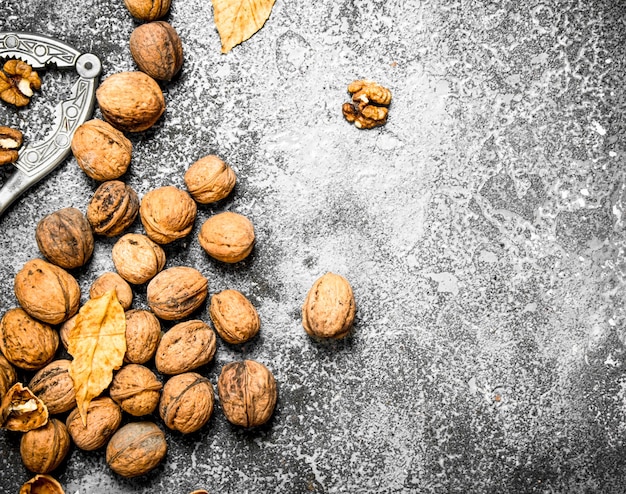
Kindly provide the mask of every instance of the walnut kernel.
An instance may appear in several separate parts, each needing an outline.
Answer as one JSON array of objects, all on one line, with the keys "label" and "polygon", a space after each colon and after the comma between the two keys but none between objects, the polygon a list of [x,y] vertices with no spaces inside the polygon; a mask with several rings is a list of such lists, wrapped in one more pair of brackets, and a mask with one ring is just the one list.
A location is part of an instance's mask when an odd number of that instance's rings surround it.
[{"label": "walnut kernel", "polygon": [[7,164],[14,163],[18,160],[19,156],[18,150],[21,146],[23,141],[23,136],[22,132],[16,129],[5,126],[0,126],[0,166]]},{"label": "walnut kernel", "polygon": [[17,382],[9,389],[2,399],[0,406],[0,427],[8,430],[24,432],[38,428],[46,424],[49,418],[49,413],[44,403],[31,392],[28,388]]},{"label": "walnut kernel", "polygon": [[10,104],[20,107],[28,105],[30,99],[33,95],[33,91],[41,89],[41,81],[37,73],[33,71],[30,65],[20,60],[14,59],[6,62],[3,67],[3,72],[0,72],[0,99]]},{"label": "walnut kernel", "polygon": [[390,90],[373,81],[365,80],[356,80],[348,85],[348,91],[352,96],[353,103],[345,103],[342,108],[345,119],[360,129],[369,129],[383,125],[387,122],[388,110],[392,97]]}]

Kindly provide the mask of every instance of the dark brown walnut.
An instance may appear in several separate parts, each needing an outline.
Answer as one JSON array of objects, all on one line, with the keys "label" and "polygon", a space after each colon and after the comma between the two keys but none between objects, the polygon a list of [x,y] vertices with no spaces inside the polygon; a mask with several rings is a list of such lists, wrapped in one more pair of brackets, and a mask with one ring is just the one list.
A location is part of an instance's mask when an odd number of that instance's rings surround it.
[{"label": "dark brown walnut", "polygon": [[66,269],[73,269],[84,265],[91,258],[94,248],[94,239],[91,226],[81,211],[72,207],[67,207],[52,213],[41,219],[36,227],[35,238],[40,251],[50,262]]},{"label": "dark brown walnut", "polygon": [[117,430],[121,424],[122,414],[120,407],[110,397],[100,397],[91,401],[87,409],[86,426],[84,426],[78,408],[74,408],[67,417],[66,423],[70,436],[78,448],[88,451],[96,450],[104,446],[109,439]]},{"label": "dark brown walnut", "polygon": [[14,368],[8,360],[0,353],[0,404],[7,391],[17,382],[17,376],[16,372]]},{"label": "dark brown walnut", "polygon": [[255,336],[258,332],[260,328],[260,319],[256,310],[250,301],[240,292],[236,290],[228,289],[212,295],[209,310],[211,319],[215,329],[222,339],[231,344],[238,344],[246,342]]},{"label": "dark brown walnut", "polygon": [[122,476],[129,478],[139,476],[147,473],[154,469],[164,458],[167,452],[167,445],[165,435],[157,425],[152,422],[136,422],[125,425],[116,432],[109,442],[106,449],[106,462],[113,471]]},{"label": "dark brown walnut", "polygon": [[124,361],[129,363],[142,364],[146,363],[153,357],[155,353],[161,338],[161,326],[159,321],[155,315],[150,311],[138,309],[125,312],[126,320],[126,352],[124,356]]},{"label": "dark brown walnut", "polygon": [[166,261],[166,256],[162,247],[145,235],[133,233],[128,233],[120,238],[115,244],[112,249],[112,258],[116,269],[120,276],[130,283],[140,285],[149,281],[164,268]]},{"label": "dark brown walnut", "polygon": [[218,380],[218,392],[224,414],[230,423],[244,427],[253,427],[261,425],[268,421],[273,413],[277,399],[276,381],[270,370],[261,363],[251,360],[228,363],[223,367]]},{"label": "dark brown walnut", "polygon": [[171,0],[124,0],[124,4],[134,18],[144,21],[153,21],[163,17],[168,13],[171,4]]},{"label": "dark brown walnut", "polygon": [[52,362],[37,372],[28,384],[28,388],[40,399],[44,402],[50,414],[57,414],[67,412],[76,406],[76,398],[74,388],[73,381],[69,373],[70,361],[65,359],[60,359]]},{"label": "dark brown walnut", "polygon": [[148,238],[159,244],[167,244],[187,236],[193,228],[197,212],[197,207],[195,202],[188,193],[173,186],[165,186],[150,191],[143,196],[140,207],[140,217]]},{"label": "dark brown walnut", "polygon": [[139,199],[135,191],[130,186],[120,181],[115,180],[102,183],[95,192],[87,207],[87,218],[93,230],[96,234],[110,237],[119,235],[133,223],[139,211]]},{"label": "dark brown walnut", "polygon": [[41,427],[47,423],[49,418],[49,414],[47,408],[44,403],[31,392],[28,388],[17,382],[9,389],[2,399],[0,406],[0,427],[12,431],[26,432]]},{"label": "dark brown walnut", "polygon": [[209,421],[214,409],[214,389],[209,380],[197,373],[188,372],[174,376],[167,381],[164,387],[159,406],[159,413],[166,426],[170,429],[186,434],[194,432],[200,429]]},{"label": "dark brown walnut", "polygon": [[236,263],[246,258],[253,249],[255,238],[254,228],[250,220],[241,214],[227,211],[209,217],[202,226],[199,236],[199,241],[202,248],[212,257],[223,262],[230,263]]},{"label": "dark brown walnut", "polygon": [[216,155],[209,155],[200,159],[191,165],[184,175],[184,180],[187,188],[193,199],[202,204],[209,204],[223,199],[229,195],[233,189],[236,183],[236,175],[232,168]]},{"label": "dark brown walnut", "polygon": [[214,331],[207,324],[200,320],[191,320],[177,324],[164,334],[160,342],[155,355],[155,364],[158,371],[163,374],[174,375],[190,371],[208,363],[213,359],[216,349],[216,337]]},{"label": "dark brown walnut", "polygon": [[58,332],[49,325],[33,318],[21,308],[14,308],[7,311],[0,322],[0,350],[9,362],[19,368],[32,371],[41,369],[52,361],[59,344]]},{"label": "dark brown walnut", "polygon": [[132,143],[124,134],[105,121],[98,119],[92,119],[79,126],[74,133],[71,143],[71,148],[78,165],[86,175],[95,180],[100,181],[114,180],[122,176],[127,171],[131,161],[132,151]]},{"label": "dark brown walnut", "polygon": [[16,162],[19,157],[18,149],[22,146],[23,140],[23,135],[20,130],[5,126],[0,126],[0,166]]},{"label": "dark brown walnut", "polygon": [[90,288],[89,294],[92,299],[102,296],[111,290],[115,290],[118,300],[125,311],[128,310],[132,303],[133,297],[133,293],[131,288],[127,281],[123,279],[120,275],[114,272],[105,272],[96,279],[92,284]]},{"label": "dark brown walnut", "polygon": [[321,338],[331,338],[340,339],[348,335],[352,327],[356,311],[356,307],[352,289],[348,281],[342,276],[330,272],[317,279],[308,293],[302,308],[302,323],[305,330],[309,335]]},{"label": "dark brown walnut", "polygon": [[46,474],[56,469],[66,457],[70,447],[70,437],[65,424],[59,420],[52,418],[42,427],[29,431],[22,435],[20,443],[20,452],[23,464],[29,470],[35,473]]},{"label": "dark brown walnut", "polygon": [[110,397],[120,406],[122,410],[134,416],[143,416],[152,413],[156,408],[159,402],[161,390],[163,386],[156,376],[151,370],[144,366],[136,364],[129,364],[122,367],[114,376],[109,391]]},{"label": "dark brown walnut", "polygon": [[57,480],[50,476],[45,474],[37,474],[22,485],[18,494],[64,494],[64,491],[61,485]]},{"label": "dark brown walnut", "polygon": [[199,271],[194,268],[182,266],[177,266],[162,271],[151,280],[147,287],[147,301],[154,314],[164,320],[178,320],[190,315],[203,303],[208,294],[208,281]]},{"label": "dark brown walnut", "polygon": [[19,303],[26,312],[34,318],[53,325],[62,323],[78,312],[80,300],[80,288],[75,278],[62,268],[40,259],[34,259],[27,262],[17,274],[14,280],[14,292]]},{"label": "dark brown walnut", "polygon": [[130,35],[130,52],[139,69],[156,80],[169,81],[180,71],[183,63],[183,47],[179,36],[175,29],[168,23],[164,21],[156,21],[139,25]]}]

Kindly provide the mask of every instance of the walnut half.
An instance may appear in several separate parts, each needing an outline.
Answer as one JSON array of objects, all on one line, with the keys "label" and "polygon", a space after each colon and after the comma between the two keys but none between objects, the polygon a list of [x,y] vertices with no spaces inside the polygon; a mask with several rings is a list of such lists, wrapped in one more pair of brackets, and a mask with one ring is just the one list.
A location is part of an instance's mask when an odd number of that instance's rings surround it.
[{"label": "walnut half", "polygon": [[30,99],[33,95],[33,91],[41,89],[41,81],[37,72],[33,71],[30,65],[20,60],[13,59],[6,62],[3,67],[3,72],[0,72],[0,99],[6,102],[19,107],[26,106],[30,101]]}]

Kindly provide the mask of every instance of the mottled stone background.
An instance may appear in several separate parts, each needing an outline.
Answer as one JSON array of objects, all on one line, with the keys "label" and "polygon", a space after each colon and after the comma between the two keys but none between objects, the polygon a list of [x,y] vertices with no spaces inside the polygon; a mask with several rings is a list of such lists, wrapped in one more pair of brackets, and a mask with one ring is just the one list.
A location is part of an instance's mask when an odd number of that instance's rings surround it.
[{"label": "mottled stone background", "polygon": [[[168,109],[154,129],[131,136],[134,147],[131,169],[124,179],[140,194],[170,183],[184,188],[183,173],[192,162],[211,152],[221,156],[238,172],[238,187],[224,203],[200,207],[195,229],[187,240],[167,247],[167,266],[193,265],[210,279],[210,292],[233,287],[247,294],[259,310],[263,329],[254,341],[239,348],[220,342],[214,363],[200,370],[215,385],[222,365],[235,359],[254,358],[271,367],[279,384],[279,400],[273,421],[259,430],[243,431],[227,423],[218,405],[209,425],[189,437],[168,432],[168,459],[151,474],[131,481],[109,471],[102,451],[87,453],[74,449],[56,474],[68,493],[186,493],[198,487],[217,493],[626,493],[625,214],[625,131],[624,103],[626,7],[622,1],[345,0],[277,1],[267,25],[249,41],[223,56],[209,1],[174,0],[169,19],[182,38],[186,58],[180,78],[163,86]],[[29,30],[53,36],[101,57],[104,76],[135,68],[127,45],[136,24],[119,0],[49,1],[4,0],[0,6],[0,30]],[[40,256],[33,236],[38,219],[64,206],[84,210],[97,184],[86,177],[72,158],[32,189],[0,219],[1,310],[14,307],[13,278],[25,261]],[[314,280],[328,270],[347,276],[354,288],[358,309],[355,333],[344,341],[324,344],[309,340],[300,324],[300,305]],[[205,218],[223,209],[243,213],[254,221],[258,242],[250,259],[231,267],[212,260],[200,249],[196,235]],[[364,77],[377,80],[394,91],[389,123],[381,129],[361,132],[344,121],[340,111],[349,81]],[[44,72],[42,90],[26,110],[0,105],[0,123],[20,126],[32,142],[51,128],[52,109],[71,85],[72,73]],[[30,475],[20,462],[17,434],[0,432],[0,492],[14,493]],[[96,276],[113,268],[110,253],[115,239],[99,239],[92,262],[75,273],[85,293]],[[136,291],[134,308],[145,308],[145,286]],[[196,316],[208,320],[205,305]],[[138,220],[130,230],[143,231]]]}]

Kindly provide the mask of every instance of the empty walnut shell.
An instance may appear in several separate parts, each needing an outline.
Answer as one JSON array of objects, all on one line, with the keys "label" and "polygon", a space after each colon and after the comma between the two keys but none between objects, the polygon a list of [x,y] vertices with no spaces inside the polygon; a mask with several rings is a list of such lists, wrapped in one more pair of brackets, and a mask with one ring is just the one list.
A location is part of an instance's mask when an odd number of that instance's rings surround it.
[{"label": "empty walnut shell", "polygon": [[146,310],[130,310],[125,313],[126,319],[126,352],[124,356],[124,361],[129,363],[142,364],[146,363],[153,357],[155,353],[161,338],[161,329],[160,322],[154,314]]},{"label": "empty walnut shell", "polygon": [[124,0],[124,4],[134,18],[144,21],[152,21],[164,17],[169,11],[171,4],[171,0]]},{"label": "empty walnut shell", "polygon": [[228,289],[215,294],[211,298],[210,309],[210,316],[217,333],[227,342],[233,344],[238,344],[246,342],[257,334],[260,328],[260,319],[256,310],[250,301],[240,292],[236,290]]},{"label": "empty walnut shell", "polygon": [[209,155],[200,159],[191,165],[184,175],[184,180],[187,188],[192,197],[199,203],[203,204],[207,204],[221,200],[228,196],[233,189],[236,183],[236,175],[232,168],[216,155]]},{"label": "empty walnut shell", "polygon": [[119,235],[128,227],[131,225],[137,216],[139,209],[139,200],[135,191],[130,186],[120,181],[115,180],[102,183],[95,192],[87,207],[87,218],[93,229],[96,234],[110,237]]},{"label": "empty walnut shell", "polygon": [[143,196],[140,207],[140,217],[148,237],[158,244],[167,244],[189,235],[193,227],[197,212],[197,205],[188,193],[173,186],[165,186],[150,191]]},{"label": "empty walnut shell", "polygon": [[210,256],[223,262],[230,263],[238,262],[244,259],[249,255],[253,248],[255,239],[255,235],[253,226],[249,219],[244,216],[237,213],[227,211],[212,216],[205,221],[201,228],[199,235],[199,241],[201,246]]},{"label": "empty walnut shell", "polygon": [[155,468],[164,458],[167,452],[167,446],[165,435],[157,425],[151,422],[136,422],[125,425],[114,434],[106,448],[106,461],[110,468],[119,475],[129,478],[145,474]]},{"label": "empty walnut shell", "polygon": [[142,416],[152,413],[156,408],[159,402],[160,396],[160,392],[163,386],[154,373],[146,367],[136,364],[129,364],[122,367],[114,376],[110,386],[109,392],[110,396],[115,402],[119,404],[122,410],[134,416]]},{"label": "empty walnut shell", "polygon": [[20,305],[30,316],[49,324],[60,324],[78,312],[80,300],[80,288],[75,278],[64,269],[40,259],[34,259],[27,262],[17,274],[14,281],[14,291]]},{"label": "empty walnut shell", "polygon": [[10,388],[4,396],[0,405],[0,427],[8,430],[24,432],[41,427],[47,423],[49,418],[49,414],[47,408],[44,403],[31,392],[28,388],[17,382]]},{"label": "empty walnut shell", "polygon": [[76,406],[76,398],[74,388],[73,381],[69,373],[70,361],[65,359],[60,359],[52,362],[37,372],[29,382],[28,387],[38,398],[42,400],[47,407],[50,414],[55,414],[67,412]]},{"label": "empty walnut shell", "polygon": [[73,269],[84,265],[90,258],[94,249],[94,239],[90,224],[81,211],[72,207],[67,207],[52,213],[41,219],[36,227],[35,238],[40,251],[49,261],[65,269]]},{"label": "empty walnut shell", "polygon": [[48,473],[56,469],[66,457],[70,447],[70,436],[64,423],[56,419],[52,418],[43,426],[39,428],[31,430],[22,435],[20,443],[20,452],[23,464],[29,470],[33,472],[43,474]]},{"label": "empty walnut shell", "polygon": [[115,244],[112,249],[112,256],[115,267],[120,276],[130,283],[135,284],[141,284],[146,283],[162,270],[166,262],[166,257],[163,248],[145,235],[132,233],[128,233],[120,238]]},{"label": "empty walnut shell", "polygon": [[110,397],[100,397],[91,401],[87,409],[86,426],[84,426],[78,408],[74,408],[67,417],[66,424],[71,437],[76,446],[83,450],[90,451],[95,450],[105,445],[106,443],[119,427],[122,419],[122,413],[120,408]]},{"label": "empty walnut shell", "polygon": [[17,376],[16,372],[14,368],[8,360],[0,353],[0,404],[2,399],[9,389],[15,384],[17,380]]},{"label": "empty walnut shell", "polygon": [[147,287],[147,302],[154,313],[159,317],[165,320],[175,320],[184,318],[194,312],[204,301],[208,294],[208,281],[199,271],[194,268],[182,266],[177,266],[162,271],[151,280]]},{"label": "empty walnut shell", "polygon": [[167,427],[185,434],[197,431],[209,421],[214,409],[214,390],[209,380],[197,373],[188,372],[174,376],[167,381],[164,387],[159,406],[159,414]]},{"label": "empty walnut shell", "polygon": [[348,335],[352,327],[356,311],[356,307],[352,289],[348,281],[342,276],[329,272],[316,280],[306,297],[302,310],[302,323],[305,330],[309,335],[321,338],[342,338]]},{"label": "empty walnut shell", "polygon": [[175,29],[168,23],[164,21],[156,21],[139,25],[130,35],[130,52],[139,69],[156,80],[169,81],[180,71],[183,63],[183,48],[182,43]]},{"label": "empty walnut shell", "polygon": [[214,331],[207,324],[200,320],[191,320],[177,324],[164,334],[155,354],[155,366],[160,373],[172,375],[190,371],[208,363],[212,360],[216,350],[216,337]]},{"label": "empty walnut shell", "polygon": [[0,350],[7,360],[15,366],[27,370],[37,370],[42,368],[52,361],[59,344],[59,337],[57,332],[49,325],[33,318],[20,308],[13,308],[6,312],[0,322]]},{"label": "empty walnut shell", "polygon": [[102,296],[111,290],[115,290],[118,300],[125,311],[128,310],[132,304],[133,294],[131,287],[119,274],[112,272],[105,272],[96,279],[92,284],[90,288],[89,294],[92,299]]},{"label": "empty walnut shell", "polygon": [[218,392],[223,411],[228,421],[233,424],[245,427],[253,427],[261,425],[268,421],[273,413],[277,399],[276,381],[270,370],[261,363],[251,360],[228,363],[223,367],[218,380]]},{"label": "empty walnut shell", "polygon": [[57,480],[50,476],[45,474],[38,474],[24,483],[20,489],[19,494],[65,494],[61,485]]}]

